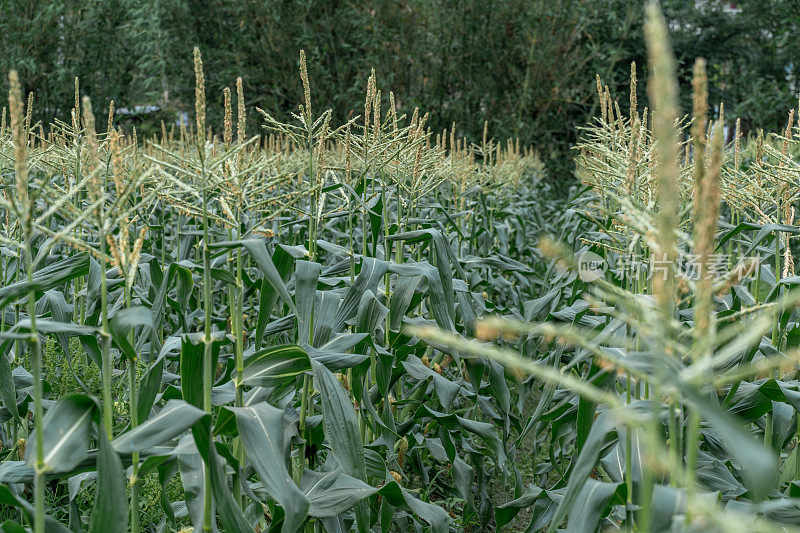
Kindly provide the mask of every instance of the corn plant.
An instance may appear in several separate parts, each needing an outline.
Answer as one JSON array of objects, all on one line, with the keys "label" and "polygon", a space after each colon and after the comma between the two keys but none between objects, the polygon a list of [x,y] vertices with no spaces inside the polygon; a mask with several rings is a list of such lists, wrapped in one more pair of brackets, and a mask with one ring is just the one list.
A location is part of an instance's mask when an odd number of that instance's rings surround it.
[{"label": "corn plant", "polygon": [[528,530],[556,530],[566,521],[568,530],[592,531],[603,527],[650,531],[779,531],[797,525],[798,419],[794,395],[798,360],[794,335],[798,298],[789,239],[794,233],[795,172],[793,111],[784,133],[755,139],[752,160],[746,160],[737,121],[731,146],[725,146],[722,105],[716,122],[707,121],[707,77],[703,60],[695,64],[692,118],[679,118],[674,68],[665,22],[651,4],[645,29],[652,76],[647,86],[653,113],[636,109],[636,79],[632,75],[631,112],[626,117],[598,78],[601,117],[586,129],[579,156],[579,172],[586,187],[559,221],[560,231],[540,240],[539,249],[549,263],[546,294],[525,303],[523,315],[479,319],[473,339],[426,325],[407,330],[435,347],[448,347],[466,357],[491,357],[512,372],[530,376],[531,386],[543,392],[517,444],[531,434],[549,458],[536,465],[532,484],[494,511],[497,527],[507,525],[523,508],[532,508]]},{"label": "corn plant", "polygon": [[[645,30],[649,56],[648,109],[639,110],[634,65],[627,114],[598,77],[598,118],[584,128],[576,153],[581,187],[568,201],[554,198],[537,154],[513,140],[497,141],[486,124],[480,143],[458,138],[459,125],[431,132],[425,110],[402,110],[375,70],[365,75],[364,107],[340,124],[318,99],[304,51],[298,59],[297,112],[285,123],[269,108],[247,118],[243,79],[224,81],[222,94],[208,94],[200,49],[194,49],[195,113],[190,124],[163,125],[161,134],[145,139],[116,127],[113,101],[102,124],[77,80],[71,116],[48,124],[31,123],[33,95],[25,103],[16,73],[0,129],[0,436],[5,453],[0,465],[2,529],[12,531],[395,531],[558,530],[775,530],[800,524],[797,303],[800,296],[793,258],[800,164],[794,112],[781,132],[743,140],[740,126],[708,99],[709,77],[702,59],[695,64],[692,111],[682,116],[667,28],[652,5]],[[206,120],[215,101],[221,105],[221,125]],[[259,135],[247,136],[247,121],[264,126]]]},{"label": "corn plant", "polygon": [[530,195],[549,196],[536,155],[513,141],[502,145],[487,137],[479,147],[456,137],[455,129],[433,134],[423,113],[402,114],[373,71],[368,79],[364,115],[335,126],[330,111],[312,114],[311,85],[303,53],[299,61],[301,105],[292,124],[279,122],[263,109],[264,134],[247,137],[242,80],[236,82],[236,134],[232,90],[221,94],[224,120],[219,129],[206,122],[205,74],[199,49],[195,53],[196,120],[145,140],[115,127],[112,101],[104,132],[77,80],[70,120],[33,125],[13,72],[8,124],[0,125],[0,217],[0,305],[2,442],[9,450],[0,468],[6,527],[38,531],[250,530],[389,529],[491,526],[492,498],[488,491],[493,472],[505,491],[513,478],[506,445],[512,431],[521,431],[522,410],[510,400],[516,378],[488,359],[478,364],[454,352],[435,350],[404,331],[409,324],[432,324],[463,335],[473,335],[475,320],[492,308],[511,309],[536,293],[544,269],[527,266],[542,256],[524,246],[526,236],[549,227],[540,213],[528,220]]}]

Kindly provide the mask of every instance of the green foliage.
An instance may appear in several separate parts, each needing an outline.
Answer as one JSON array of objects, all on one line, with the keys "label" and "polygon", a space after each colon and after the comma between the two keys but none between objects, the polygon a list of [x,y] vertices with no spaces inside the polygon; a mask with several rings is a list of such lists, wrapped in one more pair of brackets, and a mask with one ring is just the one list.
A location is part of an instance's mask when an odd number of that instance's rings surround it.
[{"label": "green foliage", "polygon": [[[4,418],[0,439],[10,452],[0,466],[0,498],[14,520],[34,529],[110,531],[219,527],[226,530],[326,528],[422,528],[444,533],[451,524],[491,524],[490,473],[507,491],[513,470],[507,448],[510,427],[520,432],[522,413],[511,397],[525,399],[499,365],[468,366],[457,354],[434,351],[403,331],[408,323],[435,323],[470,335],[475,319],[493,309],[513,309],[537,292],[537,252],[524,244],[547,225],[545,213],[528,207],[556,204],[534,152],[488,138],[473,146],[451,131],[433,137],[419,111],[408,117],[382,105],[379,80],[372,76],[367,95],[371,117],[336,126],[329,111],[313,116],[307,72],[300,75],[309,92],[294,122],[282,122],[263,111],[269,135],[252,138],[223,129],[223,137],[198,135],[194,126],[136,145],[113,128],[98,134],[88,98],[73,114],[82,121],[52,123],[49,137],[38,137],[15,104],[10,127],[0,130],[0,152],[4,165],[0,214],[7,222],[0,230],[0,308]],[[198,117],[203,117],[204,70],[198,54],[196,62]]]},{"label": "green foliage", "polygon": [[[496,137],[518,137],[548,156],[545,162],[563,193],[572,169],[569,147],[577,141],[577,129],[597,113],[594,77],[598,73],[614,94],[627,84],[630,61],[637,61],[640,78],[646,79],[641,4],[625,0],[511,1],[339,2],[317,1],[265,2],[196,2],[185,0],[148,0],[68,3],[5,0],[0,3],[0,71],[19,70],[26,90],[36,94],[36,116],[47,123],[55,117],[68,117],[73,103],[73,77],[80,77],[82,94],[91,94],[100,111],[115,99],[117,109],[157,104],[162,111],[117,115],[127,130],[136,125],[140,136],[158,134],[162,118],[168,126],[193,107],[193,93],[187,61],[195,44],[200,47],[212,77],[208,81],[209,101],[220,105],[224,86],[232,86],[237,76],[243,77],[249,112],[260,106],[285,121],[297,98],[296,51],[305,48],[319,99],[331,107],[336,121],[363,113],[363,73],[379,67],[403,110],[430,109],[430,125],[438,132],[454,123],[472,142],[480,141],[484,121]],[[737,0],[741,13],[728,13],[728,1],[691,2],[666,0],[661,3],[671,27],[682,81],[687,82],[694,57],[706,57],[712,82],[711,103],[726,102],[729,111],[742,118],[745,132],[757,128],[775,129],[784,117],[782,112],[795,98],[791,89],[797,82],[797,19],[792,1]],[[209,110],[210,122],[219,125],[221,105]]]},{"label": "green foliage", "polygon": [[694,65],[692,122],[679,120],[675,104],[678,94],[666,24],[654,4],[649,7],[646,31],[651,77],[647,88],[657,107],[645,126],[637,108],[625,115],[616,111],[612,93],[601,96],[602,116],[584,129],[578,168],[586,188],[572,200],[554,224],[557,229],[538,246],[549,263],[543,296],[524,303],[522,320],[513,313],[477,321],[475,340],[428,326],[407,328],[433,348],[445,345],[465,356],[488,357],[530,378],[528,382],[543,392],[522,433],[533,439],[533,447],[547,451],[515,498],[494,509],[498,527],[528,509],[528,530],[593,531],[607,527],[638,531],[769,531],[800,524],[794,478],[800,476],[796,456],[800,441],[797,336],[800,298],[789,239],[796,235],[795,207],[800,189],[800,164],[797,159],[798,131],[790,110],[788,125],[743,152],[740,133],[726,146],[722,122],[706,123],[706,72],[703,60]]},{"label": "green foliage", "polygon": [[[656,101],[654,120],[616,110],[611,90],[600,97],[602,116],[583,129],[578,165],[585,187],[564,204],[534,151],[488,137],[480,119],[497,117],[490,130],[514,134],[533,123],[544,144],[560,142],[550,120],[571,132],[595,98],[577,79],[592,61],[607,60],[605,79],[619,85],[641,17],[626,4],[578,2],[572,11],[554,3],[387,5],[375,12],[350,4],[211,4],[204,19],[171,31],[170,17],[195,19],[189,4],[134,2],[118,8],[128,30],[149,37],[110,45],[136,48],[127,84],[169,112],[196,108],[193,122],[133,140],[112,121],[96,120],[89,98],[52,108],[74,117],[38,126],[29,122],[15,71],[10,74],[9,120],[0,128],[0,437],[0,508],[7,531],[293,531],[371,531],[508,529],[590,531],[599,529],[751,531],[798,525],[798,300],[790,236],[799,234],[793,208],[800,198],[797,127],[741,147],[741,135],[727,148],[717,127],[691,127],[692,151],[675,134],[677,90],[664,21],[649,7],[648,56],[658,67],[648,95]],[[637,276],[614,266],[626,251],[652,259],[667,253],[697,254],[704,270],[718,249],[737,259],[758,251],[766,261],[753,274],[735,268],[714,282],[691,280],[672,265],[661,278]],[[420,68],[391,70],[389,80],[405,92],[388,93],[384,79],[371,74],[362,93],[365,62],[392,56]],[[238,92],[236,133],[229,91],[217,102],[234,69],[259,71],[246,82],[277,88]],[[713,1],[689,12],[666,1],[667,22],[678,16],[677,44],[692,34],[691,17],[721,10]],[[60,6],[39,16],[80,25],[109,8],[92,2],[81,10]],[[194,95],[178,65],[192,39],[210,51],[203,62],[196,48]],[[571,251],[592,252],[610,267],[588,281]],[[697,64],[693,125],[705,124],[705,70]],[[258,70],[248,61],[273,46],[279,68]],[[258,104],[259,114],[265,134],[249,138],[245,113]],[[288,52],[296,39],[305,40],[298,81]],[[415,103],[432,103],[439,116],[399,111]],[[438,129],[463,112],[471,122],[455,129]],[[417,40],[405,49],[385,46],[402,40],[396,31]],[[709,61],[712,85],[727,74]],[[485,61],[494,46],[508,62]],[[330,55],[344,41],[353,57]],[[537,46],[569,52],[537,56]],[[606,40],[592,39],[609,19]],[[303,28],[295,34],[260,29]],[[480,91],[501,79],[497,92]]]}]

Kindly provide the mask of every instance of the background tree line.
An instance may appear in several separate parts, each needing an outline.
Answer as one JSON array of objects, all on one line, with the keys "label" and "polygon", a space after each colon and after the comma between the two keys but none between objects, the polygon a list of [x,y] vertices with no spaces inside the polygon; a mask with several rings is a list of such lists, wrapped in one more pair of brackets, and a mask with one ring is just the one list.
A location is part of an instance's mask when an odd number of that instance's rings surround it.
[{"label": "background tree line", "polygon": [[[643,2],[623,0],[371,0],[0,0],[0,70],[18,69],[26,91],[34,91],[36,119],[67,118],[74,101],[74,76],[80,77],[81,93],[91,95],[98,111],[113,98],[118,108],[157,104],[162,112],[120,118],[146,135],[165,121],[174,122],[177,113],[193,109],[192,47],[200,46],[206,65],[209,101],[222,101],[222,89],[242,75],[251,115],[258,106],[281,116],[293,110],[302,97],[297,70],[298,49],[304,48],[308,56],[314,103],[321,108],[332,107],[338,119],[362,112],[365,83],[372,67],[387,98],[391,88],[405,113],[416,107],[431,113],[430,127],[443,130],[455,122],[458,132],[479,141],[485,120],[493,138],[516,136],[537,148],[558,182],[568,184],[573,164],[568,152],[582,125],[596,113],[595,73],[599,74],[626,110],[630,62],[637,61],[639,78],[644,80]],[[740,116],[746,129],[777,128],[797,99],[800,19],[796,0],[741,0],[734,3],[740,12],[731,12],[731,2],[663,0],[683,81],[684,110],[688,110],[690,69],[695,57],[704,56],[709,61],[711,102],[725,101],[728,116]],[[219,105],[211,107],[210,120],[220,122]],[[639,83],[639,102],[646,102],[645,83]],[[5,75],[1,90],[8,91]],[[254,134],[258,121],[250,122]]]}]

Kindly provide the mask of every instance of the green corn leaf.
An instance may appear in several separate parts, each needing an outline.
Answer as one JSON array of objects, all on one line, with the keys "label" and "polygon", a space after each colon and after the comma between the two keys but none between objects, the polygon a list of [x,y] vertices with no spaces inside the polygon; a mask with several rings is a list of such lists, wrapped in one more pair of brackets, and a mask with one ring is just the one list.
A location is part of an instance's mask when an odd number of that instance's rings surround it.
[{"label": "green corn leaf", "polygon": [[287,531],[296,531],[305,520],[309,509],[309,500],[293,482],[285,465],[287,453],[284,437],[283,412],[267,403],[261,403],[251,406],[230,409],[235,414],[240,437],[250,460],[268,492],[275,498],[284,510],[284,526]]},{"label": "green corn leaf", "polygon": [[[67,472],[79,465],[88,456],[89,436],[93,423],[97,422],[98,406],[94,400],[84,395],[73,393],[63,397],[53,406],[49,409],[43,421],[43,469],[48,472]],[[31,433],[30,444],[26,450],[25,459],[27,464],[32,467],[36,467],[37,459],[36,436]]]},{"label": "green corn leaf", "polygon": [[151,309],[141,306],[136,306],[119,311],[110,321],[109,328],[114,341],[120,349],[131,361],[135,361],[139,357],[136,352],[135,346],[131,344],[128,338],[131,331],[138,327],[142,327],[152,331],[154,328],[154,319]]},{"label": "green corn leaf", "polygon": [[[331,447],[333,455],[345,474],[362,481],[366,481],[366,468],[362,443],[358,421],[353,405],[339,382],[331,372],[320,363],[312,361],[312,366],[315,378],[315,385],[319,390],[324,416],[323,420],[326,439]],[[358,502],[355,507],[357,524],[359,531],[368,531],[369,511],[367,505],[363,502]]]},{"label": "green corn leaf", "polygon": [[244,384],[264,387],[275,386],[294,379],[299,375],[311,369],[309,357],[305,350],[295,345],[284,345],[265,349],[255,353],[245,360],[245,366],[242,379]]},{"label": "green corn leaf", "polygon": [[0,310],[10,303],[28,295],[32,289],[39,294],[72,280],[77,277],[84,276],[89,273],[89,256],[84,254],[70,256],[66,259],[56,262],[35,271],[31,281],[23,281],[0,287]]},{"label": "green corn leaf", "polygon": [[169,400],[166,404],[156,415],[145,421],[135,428],[114,439],[112,446],[119,453],[130,453],[136,451],[142,452],[174,438],[190,428],[205,415],[205,412],[181,400]]},{"label": "green corn leaf", "polygon": [[97,458],[97,500],[92,518],[91,529],[92,533],[111,532],[127,532],[127,522],[128,512],[125,473],[120,459],[107,437],[104,431],[98,431],[99,446]]}]

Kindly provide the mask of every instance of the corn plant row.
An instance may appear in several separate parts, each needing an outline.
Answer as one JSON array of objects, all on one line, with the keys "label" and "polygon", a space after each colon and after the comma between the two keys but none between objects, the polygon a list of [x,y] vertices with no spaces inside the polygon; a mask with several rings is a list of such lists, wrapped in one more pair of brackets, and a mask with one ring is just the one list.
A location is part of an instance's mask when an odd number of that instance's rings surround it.
[{"label": "corn plant row", "polygon": [[[458,350],[428,344],[405,330],[410,326],[439,328],[454,335],[473,336],[477,318],[491,312],[515,313],[540,290],[546,266],[530,243],[548,224],[543,209],[548,197],[537,156],[514,141],[467,143],[456,131],[430,132],[423,113],[401,114],[391,93],[383,94],[374,72],[368,77],[363,113],[340,125],[314,101],[303,52],[299,60],[302,101],[289,122],[280,122],[267,110],[259,110],[263,134],[249,137],[241,78],[221,95],[224,124],[207,124],[205,78],[201,54],[194,50],[196,104],[193,124],[163,125],[160,137],[140,139],[115,127],[113,102],[99,114],[76,81],[72,116],[46,125],[30,122],[36,95],[24,97],[16,72],[10,72],[9,105],[0,125],[0,436],[5,451],[0,471],[4,531],[283,531],[404,530],[490,527],[494,520],[491,486],[508,493],[521,484],[511,435],[525,429],[522,410],[529,387],[490,358],[465,359]],[[74,389],[53,396],[53,379],[67,380]]]},{"label": "corn plant row", "polygon": [[648,81],[649,110],[637,106],[635,65],[632,72],[628,114],[597,77],[600,118],[586,127],[578,152],[578,173],[584,186],[555,224],[560,229],[541,241],[538,248],[550,262],[542,295],[523,304],[524,315],[479,319],[474,340],[429,326],[409,330],[433,346],[443,344],[466,355],[488,356],[521,374],[541,394],[518,439],[533,438],[539,451],[528,485],[495,510],[496,526],[506,526],[524,509],[529,509],[528,531],[556,531],[566,523],[567,531],[625,530],[648,531],[788,531],[800,527],[800,422],[797,306],[800,290],[794,268],[795,208],[800,187],[795,110],[789,111],[785,131],[742,140],[740,121],[727,119],[720,103],[716,120],[709,120],[708,79],[705,62],[698,58],[694,67],[692,110],[684,117],[679,109],[675,68],[665,23],[654,3],[649,6],[645,29],[651,77]]}]

